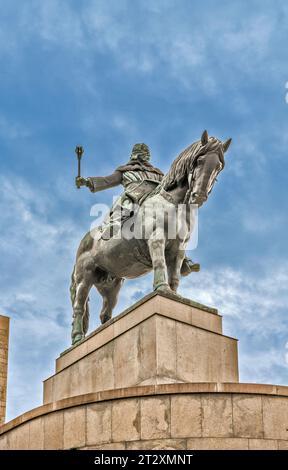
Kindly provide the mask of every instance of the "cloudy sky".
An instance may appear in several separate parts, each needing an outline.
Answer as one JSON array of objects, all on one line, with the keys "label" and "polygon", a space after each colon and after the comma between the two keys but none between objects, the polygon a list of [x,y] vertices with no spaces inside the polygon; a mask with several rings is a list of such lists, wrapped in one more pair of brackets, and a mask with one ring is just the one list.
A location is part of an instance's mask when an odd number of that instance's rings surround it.
[{"label": "cloudy sky", "polygon": [[[254,382],[288,384],[288,286],[287,217],[288,71],[287,65],[288,7],[286,0],[234,0],[144,0],[1,0],[0,29],[0,224],[0,257],[1,263],[0,312],[11,317],[8,405],[8,420],[42,402],[42,381],[54,372],[54,359],[70,344],[71,308],[69,298],[69,281],[79,240],[91,225],[90,209],[95,202],[110,204],[115,191],[93,194],[86,189],[77,190],[73,185],[76,169],[75,144],[84,145],[83,172],[86,176],[110,174],[118,165],[126,162],[133,143],[143,141],[149,144],[155,165],[167,171],[171,162],[183,148],[199,138],[204,129],[221,139],[233,138],[225,168],[208,202],[199,213],[199,244],[192,257],[201,263],[202,271],[185,279],[180,287],[180,294],[219,309],[224,316],[224,332],[239,339],[240,376],[241,382]],[[115,313],[119,312],[151,290],[151,276],[126,282]],[[91,294],[92,328],[98,326],[100,299],[96,294]]]}]

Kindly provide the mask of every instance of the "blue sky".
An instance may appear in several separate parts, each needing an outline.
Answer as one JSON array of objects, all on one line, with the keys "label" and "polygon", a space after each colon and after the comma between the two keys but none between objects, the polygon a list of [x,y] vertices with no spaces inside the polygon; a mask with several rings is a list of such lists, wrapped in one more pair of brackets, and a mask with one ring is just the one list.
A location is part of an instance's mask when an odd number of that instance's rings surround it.
[{"label": "blue sky", "polygon": [[[84,145],[83,173],[87,176],[108,174],[127,160],[133,143],[143,141],[150,145],[154,164],[167,171],[171,162],[183,148],[199,138],[204,129],[221,139],[234,138],[226,158],[226,166],[209,200],[199,213],[199,244],[192,257],[201,263],[202,271],[184,280],[179,291],[182,295],[218,308],[224,316],[224,333],[239,338],[240,380],[246,382],[288,384],[288,328],[287,183],[288,105],[286,101],[288,18],[288,3],[283,1],[144,0],[25,0],[2,0],[0,20],[0,145],[0,257],[1,261],[0,312],[11,317],[8,405],[8,420],[42,402],[42,381],[54,372],[54,359],[70,344],[71,310],[68,291],[71,272],[78,243],[91,224],[90,207],[97,202],[110,204],[114,190],[94,194],[73,187],[76,169],[75,144]],[[151,276],[125,283],[115,314],[119,312],[151,290]],[[91,294],[92,329],[98,325],[100,297]]]}]

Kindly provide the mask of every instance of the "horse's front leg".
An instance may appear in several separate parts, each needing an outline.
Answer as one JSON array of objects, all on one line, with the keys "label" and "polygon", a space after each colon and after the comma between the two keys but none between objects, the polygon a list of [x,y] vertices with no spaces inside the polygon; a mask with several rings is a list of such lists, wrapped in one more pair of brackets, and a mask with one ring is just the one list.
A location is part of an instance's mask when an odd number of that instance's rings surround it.
[{"label": "horse's front leg", "polygon": [[82,265],[79,270],[79,266],[76,266],[72,277],[72,282],[70,290],[71,292],[71,299],[73,308],[72,337],[72,345],[83,339],[85,335],[85,322],[88,330],[89,315],[88,298],[89,292],[94,282],[94,273],[90,270],[86,270]]},{"label": "horse's front leg", "polygon": [[172,254],[168,253],[167,257],[168,279],[169,285],[172,291],[176,293],[179,285],[179,282],[181,274],[181,268],[185,254],[185,250],[183,249],[178,248],[177,251]]},{"label": "horse's front leg", "polygon": [[152,262],[154,273],[154,279],[153,286],[154,290],[171,291],[168,282],[167,268],[166,264],[165,255],[165,238],[152,238],[148,241],[148,245]]}]

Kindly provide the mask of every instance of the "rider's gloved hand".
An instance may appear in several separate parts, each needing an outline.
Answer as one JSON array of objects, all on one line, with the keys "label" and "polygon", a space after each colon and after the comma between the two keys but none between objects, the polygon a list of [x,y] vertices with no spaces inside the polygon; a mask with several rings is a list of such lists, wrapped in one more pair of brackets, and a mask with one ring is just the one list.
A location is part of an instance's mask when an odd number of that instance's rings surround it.
[{"label": "rider's gloved hand", "polygon": [[93,187],[93,185],[90,179],[91,178],[77,177],[76,176],[75,183],[78,189],[79,188],[82,186],[86,186],[91,190]]},{"label": "rider's gloved hand", "polygon": [[79,188],[82,186],[86,186],[86,180],[87,182],[86,178],[80,177],[76,177],[75,179],[75,183],[78,189]]}]

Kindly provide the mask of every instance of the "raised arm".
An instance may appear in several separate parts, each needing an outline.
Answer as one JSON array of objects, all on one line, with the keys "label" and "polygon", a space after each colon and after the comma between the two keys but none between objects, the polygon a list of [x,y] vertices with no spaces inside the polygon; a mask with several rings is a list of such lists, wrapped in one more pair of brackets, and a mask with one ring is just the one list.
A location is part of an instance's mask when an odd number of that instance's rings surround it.
[{"label": "raised arm", "polygon": [[92,192],[96,192],[111,188],[120,185],[122,182],[122,172],[116,170],[113,174],[109,175],[110,176],[102,177],[76,178],[76,186],[87,186],[90,190]]}]

